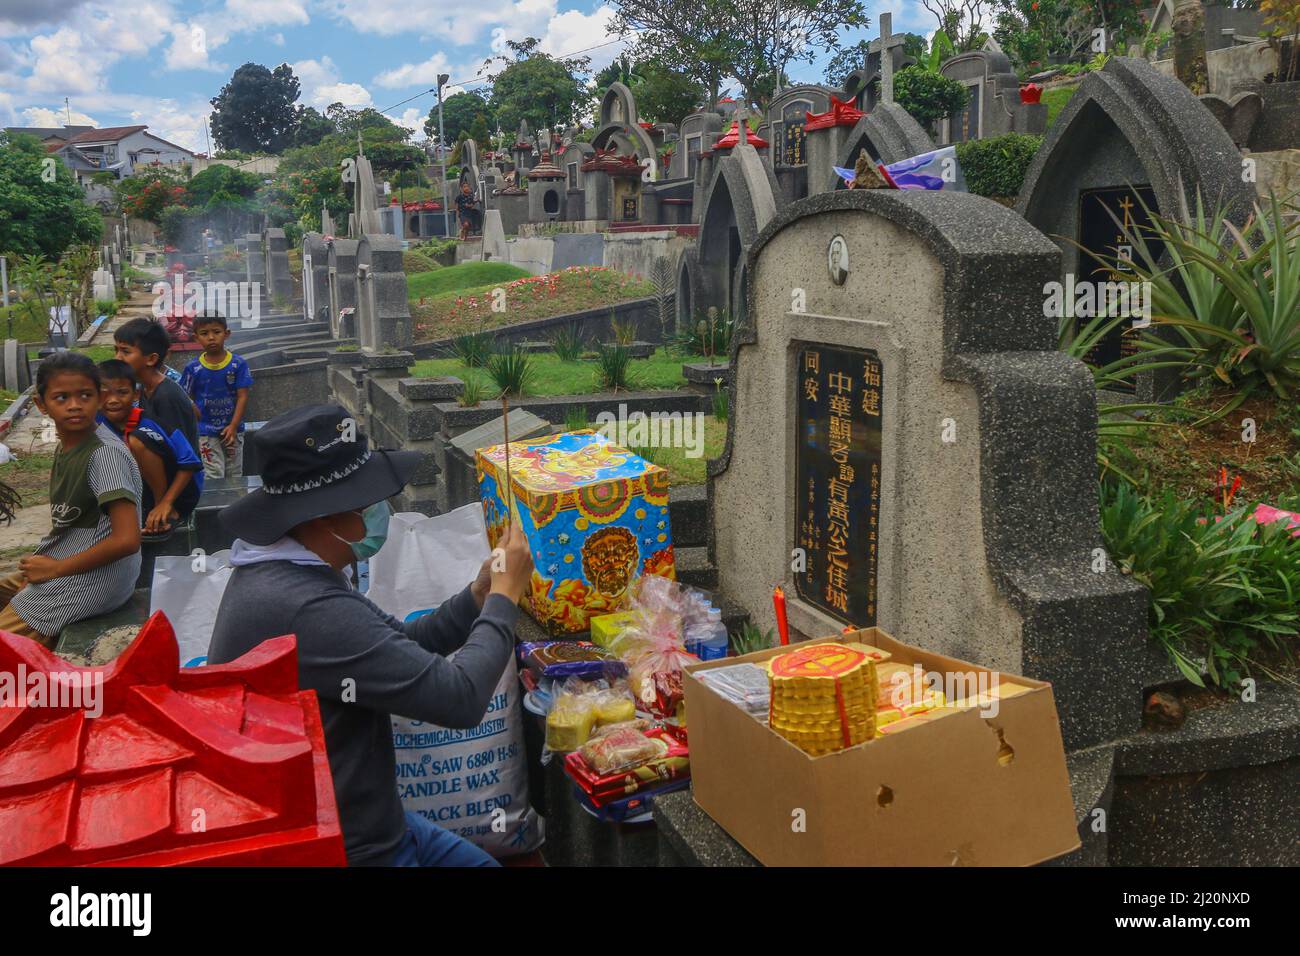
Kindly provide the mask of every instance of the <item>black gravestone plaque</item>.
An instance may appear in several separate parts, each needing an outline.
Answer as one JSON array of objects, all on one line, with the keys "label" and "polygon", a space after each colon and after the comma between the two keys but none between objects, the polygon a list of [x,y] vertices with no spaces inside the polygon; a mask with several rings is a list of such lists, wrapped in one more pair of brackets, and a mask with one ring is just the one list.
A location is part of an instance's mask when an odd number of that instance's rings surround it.
[{"label": "black gravestone plaque", "polygon": [[782,129],[783,149],[781,153],[785,165],[803,165],[807,162],[804,154],[806,113],[812,104],[801,101],[786,108],[783,114]]},{"label": "black gravestone plaque", "polygon": [[881,363],[875,351],[808,344],[797,353],[797,474],[796,499],[797,543],[806,554],[806,568],[794,575],[798,596],[842,621],[863,628],[876,623],[878,549],[881,490]]},{"label": "black gravestone plaque", "polygon": [[[1121,252],[1131,259],[1137,256],[1119,223],[1131,233],[1140,234],[1145,240],[1148,249],[1158,262],[1164,247],[1151,239],[1151,219],[1146,210],[1157,212],[1154,190],[1148,185],[1081,190],[1079,213],[1079,244],[1082,248],[1078,270],[1080,282],[1092,283],[1095,315],[1101,310],[1100,296],[1095,293],[1103,283],[1135,283],[1139,281],[1137,273],[1120,267]],[[1104,366],[1137,351],[1140,332],[1129,323],[1121,323],[1091,349],[1084,360],[1093,366]],[[1131,379],[1106,386],[1114,391],[1132,391],[1134,386]],[[1076,331],[1088,324],[1094,316],[1080,316],[1076,320]]]}]

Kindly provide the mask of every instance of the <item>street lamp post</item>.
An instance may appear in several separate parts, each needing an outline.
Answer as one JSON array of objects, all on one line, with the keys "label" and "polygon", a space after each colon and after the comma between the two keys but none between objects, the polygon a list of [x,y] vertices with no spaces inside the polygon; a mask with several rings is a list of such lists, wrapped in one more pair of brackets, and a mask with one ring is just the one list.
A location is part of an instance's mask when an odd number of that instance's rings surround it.
[{"label": "street lamp post", "polygon": [[443,123],[443,88],[449,79],[449,74],[438,74],[437,79],[439,134],[439,148],[441,156],[441,191],[444,216],[444,238],[450,238],[449,212],[446,182],[446,160],[445,137]]}]

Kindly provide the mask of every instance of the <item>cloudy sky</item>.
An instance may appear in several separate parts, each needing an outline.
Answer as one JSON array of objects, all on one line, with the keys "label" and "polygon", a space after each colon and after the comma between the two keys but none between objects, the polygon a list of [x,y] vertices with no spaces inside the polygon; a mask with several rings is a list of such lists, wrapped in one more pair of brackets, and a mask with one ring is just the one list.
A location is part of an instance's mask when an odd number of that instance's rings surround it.
[{"label": "cloudy sky", "polygon": [[[606,32],[613,8],[597,0],[235,0],[0,0],[0,126],[56,126],[67,122],[102,126],[146,124],[158,135],[198,151],[206,151],[205,123],[210,101],[239,65],[251,61],[270,66],[290,62],[302,85],[301,102],[321,108],[339,100],[354,108],[372,105],[417,132],[436,97],[431,94],[397,105],[435,84],[437,73],[446,72],[462,87],[472,87],[485,58],[504,48],[504,40],[541,36],[543,50],[556,56],[584,52],[597,70],[618,55],[624,43]],[[894,0],[894,31],[931,32],[934,22],[916,0]],[[800,64],[792,72],[794,80],[820,80],[825,56],[813,65]],[[891,4],[868,2],[874,36],[878,12]]]}]

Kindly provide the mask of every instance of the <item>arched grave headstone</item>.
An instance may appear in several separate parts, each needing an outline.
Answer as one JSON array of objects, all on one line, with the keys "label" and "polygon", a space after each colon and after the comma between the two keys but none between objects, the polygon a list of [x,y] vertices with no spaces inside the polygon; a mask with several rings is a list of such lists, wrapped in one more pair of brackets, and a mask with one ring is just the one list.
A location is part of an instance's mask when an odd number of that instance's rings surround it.
[{"label": "arched grave headstone", "polygon": [[[1221,204],[1229,220],[1243,223],[1255,198],[1254,186],[1243,179],[1243,158],[1220,123],[1180,82],[1161,74],[1144,60],[1113,57],[1102,70],[1088,75],[1053,124],[1027,172],[1016,208],[1032,225],[1055,240],[1062,249],[1062,281],[1074,276],[1074,283],[1124,281],[1124,277],[1110,268],[1126,241],[1112,214],[1132,229],[1147,223],[1145,208],[1165,217],[1182,218],[1186,209],[1195,209],[1198,193],[1209,211]],[[1134,330],[1118,329],[1099,343],[1089,359],[1102,365],[1136,349]],[[1136,395],[1142,400],[1154,400],[1166,387],[1147,375],[1137,378]],[[1089,251],[1081,254],[1076,241]]]},{"label": "arched grave headstone", "polygon": [[749,321],[740,325],[732,346],[732,416],[723,455],[710,467],[714,555],[720,587],[765,626],[773,625],[771,586],[778,581],[785,587],[791,628],[801,637],[833,636],[846,624],[880,627],[902,641],[982,665],[1051,681],[1067,750],[1133,732],[1140,721],[1148,592],[1102,556],[1096,489],[1096,394],[1089,371],[1056,348],[1055,327],[1042,315],[1042,285],[1058,274],[1060,250],[1010,210],[970,193],[856,190],[811,196],[776,214],[747,254]]}]

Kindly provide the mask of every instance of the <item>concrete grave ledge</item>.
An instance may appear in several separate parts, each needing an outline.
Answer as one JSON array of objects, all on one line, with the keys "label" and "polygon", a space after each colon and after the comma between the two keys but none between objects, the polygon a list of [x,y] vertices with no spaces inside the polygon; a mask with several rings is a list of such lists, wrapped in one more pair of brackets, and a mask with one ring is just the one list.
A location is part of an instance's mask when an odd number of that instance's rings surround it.
[{"label": "concrete grave ledge", "polygon": [[[685,389],[672,390],[588,393],[583,395],[512,399],[511,407],[523,408],[549,421],[563,422],[569,409],[585,406],[590,420],[603,411],[618,414],[620,405],[627,405],[627,413],[657,411],[666,413],[711,412],[712,405],[707,397]],[[454,403],[438,403],[433,406],[433,414],[439,428],[451,430],[475,427],[500,415],[500,402],[493,400],[483,400],[477,407],[467,408]]]}]

